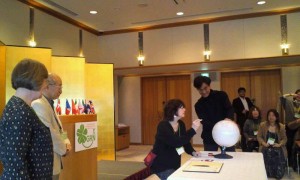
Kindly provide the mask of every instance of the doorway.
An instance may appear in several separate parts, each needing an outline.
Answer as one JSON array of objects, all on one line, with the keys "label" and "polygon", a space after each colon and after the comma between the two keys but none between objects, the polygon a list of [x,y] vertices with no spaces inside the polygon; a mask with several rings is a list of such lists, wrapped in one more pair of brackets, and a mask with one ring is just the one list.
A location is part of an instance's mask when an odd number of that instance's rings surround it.
[{"label": "doorway", "polygon": [[186,108],[185,117],[183,120],[187,128],[191,127],[192,122],[191,117],[192,117],[191,112],[192,112],[191,105],[191,86],[190,75],[182,75],[178,76],[174,76],[152,77],[143,77],[141,85],[142,98],[142,144],[149,145],[154,144],[157,127],[158,123],[163,119],[163,109],[164,105],[168,100],[176,98],[177,99],[181,99],[185,104]]},{"label": "doorway", "polygon": [[279,98],[278,95],[279,92],[282,92],[281,71],[282,70],[278,69],[273,70],[251,71],[235,72],[231,72],[221,73],[221,89],[227,93],[231,102],[235,98],[239,95],[237,91],[239,87],[246,87],[246,96],[250,98],[256,106],[260,108],[262,112],[262,120],[266,120],[266,114],[268,110],[272,108],[276,109]]}]

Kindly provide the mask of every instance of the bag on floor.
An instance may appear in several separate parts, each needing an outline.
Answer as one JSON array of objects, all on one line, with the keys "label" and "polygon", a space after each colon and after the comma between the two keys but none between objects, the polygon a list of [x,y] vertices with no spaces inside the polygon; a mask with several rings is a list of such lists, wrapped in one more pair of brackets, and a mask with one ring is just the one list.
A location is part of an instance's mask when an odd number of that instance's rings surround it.
[{"label": "bag on floor", "polygon": [[148,167],[151,167],[152,164],[157,155],[154,153],[153,153],[152,149],[145,158],[144,160],[144,164]]},{"label": "bag on floor", "polygon": [[269,148],[263,148],[262,152],[263,154],[265,166],[267,174],[268,177],[280,179],[284,176],[286,167],[286,161],[282,148],[271,147]]}]

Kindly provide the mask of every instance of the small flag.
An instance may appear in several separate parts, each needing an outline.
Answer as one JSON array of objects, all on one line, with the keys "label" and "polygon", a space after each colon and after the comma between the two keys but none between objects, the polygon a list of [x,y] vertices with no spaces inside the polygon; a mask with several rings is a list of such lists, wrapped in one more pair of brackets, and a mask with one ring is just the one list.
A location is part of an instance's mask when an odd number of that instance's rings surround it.
[{"label": "small flag", "polygon": [[61,115],[61,108],[60,104],[60,100],[59,98],[57,104],[56,109],[56,113],[59,115]]},{"label": "small flag", "polygon": [[79,99],[78,104],[78,114],[83,114],[84,108],[84,107]]},{"label": "small flag", "polygon": [[66,113],[65,111],[66,115],[69,115],[71,111],[71,108],[69,103],[67,99],[66,100]]},{"label": "small flag", "polygon": [[85,102],[86,100],[85,101],[83,100],[82,99],[83,109],[84,107],[83,112],[85,114],[87,114],[87,106]]},{"label": "small flag", "polygon": [[79,114],[78,103],[77,104],[77,99],[75,99],[75,106],[76,114]]},{"label": "small flag", "polygon": [[95,110],[92,102],[90,99],[89,103],[90,107],[90,114],[95,114]]},{"label": "small flag", "polygon": [[75,115],[77,114],[77,112],[74,101],[73,100],[72,98],[72,114]]}]

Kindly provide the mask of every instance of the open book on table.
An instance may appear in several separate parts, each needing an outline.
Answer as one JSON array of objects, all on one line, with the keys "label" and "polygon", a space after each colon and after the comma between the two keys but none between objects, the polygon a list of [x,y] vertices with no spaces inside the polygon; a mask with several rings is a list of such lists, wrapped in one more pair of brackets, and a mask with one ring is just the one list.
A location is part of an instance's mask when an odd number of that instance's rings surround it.
[{"label": "open book on table", "polygon": [[183,172],[198,172],[215,173],[219,173],[223,165],[224,164],[220,162],[216,162],[200,161],[192,161],[188,163],[183,170]]}]

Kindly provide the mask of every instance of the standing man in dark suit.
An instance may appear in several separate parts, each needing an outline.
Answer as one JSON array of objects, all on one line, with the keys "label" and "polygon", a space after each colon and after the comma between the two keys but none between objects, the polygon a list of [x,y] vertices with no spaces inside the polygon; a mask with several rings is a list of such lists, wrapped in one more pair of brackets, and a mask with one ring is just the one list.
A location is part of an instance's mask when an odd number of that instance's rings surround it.
[{"label": "standing man in dark suit", "polygon": [[236,117],[237,124],[239,125],[241,136],[242,134],[241,142],[241,146],[243,151],[246,151],[247,147],[246,142],[246,140],[243,134],[243,130],[244,124],[248,117],[249,111],[249,109],[254,105],[248,97],[245,97],[246,90],[244,87],[240,87],[238,90],[239,97],[235,98],[232,103]]}]

